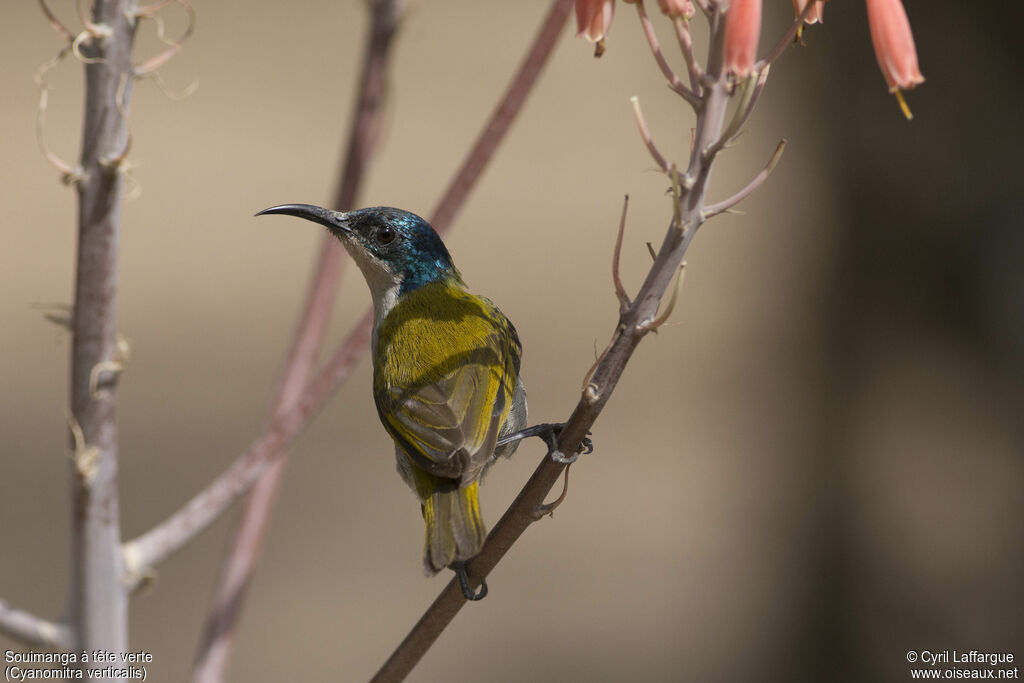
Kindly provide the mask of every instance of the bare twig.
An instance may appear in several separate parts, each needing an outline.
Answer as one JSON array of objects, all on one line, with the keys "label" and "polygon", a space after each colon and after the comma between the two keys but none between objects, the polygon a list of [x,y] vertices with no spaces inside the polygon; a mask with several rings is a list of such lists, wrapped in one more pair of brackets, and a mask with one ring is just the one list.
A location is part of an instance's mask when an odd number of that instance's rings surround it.
[{"label": "bare twig", "polygon": [[613,254],[612,271],[613,281],[616,293],[620,306],[620,313],[627,311],[631,303],[628,295],[622,282],[620,272],[620,261],[621,251],[625,228],[629,199],[629,195],[625,195],[623,205],[622,211]]},{"label": "bare twig", "polygon": [[703,220],[727,211],[755,191],[768,177],[781,157],[787,141],[781,140],[764,168],[748,185],[724,201],[706,206],[703,213]]},{"label": "bare twig", "polygon": [[[94,394],[89,386],[94,367],[117,359],[116,298],[120,205],[123,175],[117,163],[111,164],[128,142],[127,122],[124,116],[130,95],[131,52],[135,24],[130,19],[133,0],[96,0],[92,19],[85,22],[92,35],[104,35],[103,40],[82,41],[80,48],[87,51],[85,117],[81,160],[82,178],[76,185],[79,195],[79,232],[72,333],[71,422],[81,428],[72,477],[72,550],[69,619],[73,649],[124,651],[127,646],[128,595],[123,580],[117,478],[117,430],[113,382]],[[87,469],[83,469],[78,453],[94,453]]]},{"label": "bare twig", "polygon": [[24,611],[12,607],[4,601],[0,599],[0,632],[29,646],[62,649],[71,648],[71,634],[66,624],[51,622]]},{"label": "bare twig", "polygon": [[630,101],[638,128],[642,138],[648,150],[655,161],[663,172],[668,172],[669,168],[669,164],[657,148],[651,136],[642,113],[637,96],[631,96]]},{"label": "bare twig", "polygon": [[678,16],[673,19],[674,26],[681,52],[687,65],[691,90],[699,97],[703,92],[701,84],[701,80],[703,72],[695,56],[692,40],[689,30],[688,21],[680,16]]},{"label": "bare twig", "polygon": [[688,88],[674,72],[662,53],[655,31],[648,17],[642,0],[635,3],[640,21],[652,53],[663,75],[668,81],[671,88],[695,108],[699,106],[700,100],[697,94]]}]

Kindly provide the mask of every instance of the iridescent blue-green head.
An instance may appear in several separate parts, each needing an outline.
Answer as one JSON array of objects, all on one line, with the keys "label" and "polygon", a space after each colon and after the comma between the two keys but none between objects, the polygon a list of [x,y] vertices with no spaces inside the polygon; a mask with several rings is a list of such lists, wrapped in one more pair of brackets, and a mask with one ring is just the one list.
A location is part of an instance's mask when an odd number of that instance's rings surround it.
[{"label": "iridescent blue-green head", "polygon": [[303,218],[323,225],[342,242],[362,271],[371,291],[378,314],[387,313],[397,297],[428,283],[449,280],[461,283],[461,278],[447,249],[434,229],[421,217],[410,212],[390,207],[371,207],[348,212],[339,212],[308,204],[285,204],[266,209],[255,215],[282,214]]}]

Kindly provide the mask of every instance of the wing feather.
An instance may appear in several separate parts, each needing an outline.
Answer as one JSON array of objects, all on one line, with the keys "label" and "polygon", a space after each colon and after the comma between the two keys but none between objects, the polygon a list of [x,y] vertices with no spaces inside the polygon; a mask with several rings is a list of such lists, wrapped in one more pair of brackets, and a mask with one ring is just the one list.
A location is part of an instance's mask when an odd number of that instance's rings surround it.
[{"label": "wing feather", "polygon": [[[379,329],[376,353],[385,355],[375,368],[374,393],[381,420],[398,445],[418,467],[434,475],[468,482],[475,479],[493,454],[498,433],[506,419],[518,375],[521,348],[515,330],[502,313],[488,301],[451,287],[442,292],[428,290],[445,284],[426,285],[406,295],[389,314]],[[450,297],[443,307],[436,306],[438,295]]]}]

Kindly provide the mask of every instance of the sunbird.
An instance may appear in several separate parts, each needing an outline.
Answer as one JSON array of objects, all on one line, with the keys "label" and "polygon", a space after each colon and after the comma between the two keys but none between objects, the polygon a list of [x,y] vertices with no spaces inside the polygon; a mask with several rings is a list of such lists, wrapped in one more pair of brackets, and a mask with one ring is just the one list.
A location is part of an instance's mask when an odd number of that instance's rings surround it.
[{"label": "sunbird", "polygon": [[527,421],[526,393],[520,373],[522,348],[515,327],[490,300],[470,293],[442,240],[428,222],[413,213],[390,207],[371,207],[343,213],[308,204],[286,204],[265,209],[256,215],[281,214],[303,218],[323,225],[340,240],[362,272],[370,290],[374,309],[372,340],[373,395],[380,421],[394,441],[398,472],[419,498],[425,525],[424,568],[431,575],[450,565],[458,573],[464,594],[471,600],[484,597],[486,585],[475,596],[469,588],[463,563],[480,552],[487,534],[480,510],[478,494],[480,477],[500,456],[510,456],[518,446],[518,439],[498,445],[499,439],[520,433]]}]

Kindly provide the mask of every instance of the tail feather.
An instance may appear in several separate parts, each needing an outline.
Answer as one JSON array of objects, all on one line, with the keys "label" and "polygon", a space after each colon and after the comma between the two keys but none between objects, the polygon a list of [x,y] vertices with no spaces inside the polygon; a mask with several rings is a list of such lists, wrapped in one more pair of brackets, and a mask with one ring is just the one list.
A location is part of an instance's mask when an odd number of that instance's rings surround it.
[{"label": "tail feather", "polygon": [[486,529],[479,509],[478,483],[474,482],[468,486],[446,489],[437,489],[425,500],[423,511],[426,530],[424,561],[426,571],[432,575],[454,562],[467,560],[479,553],[486,537]]}]

